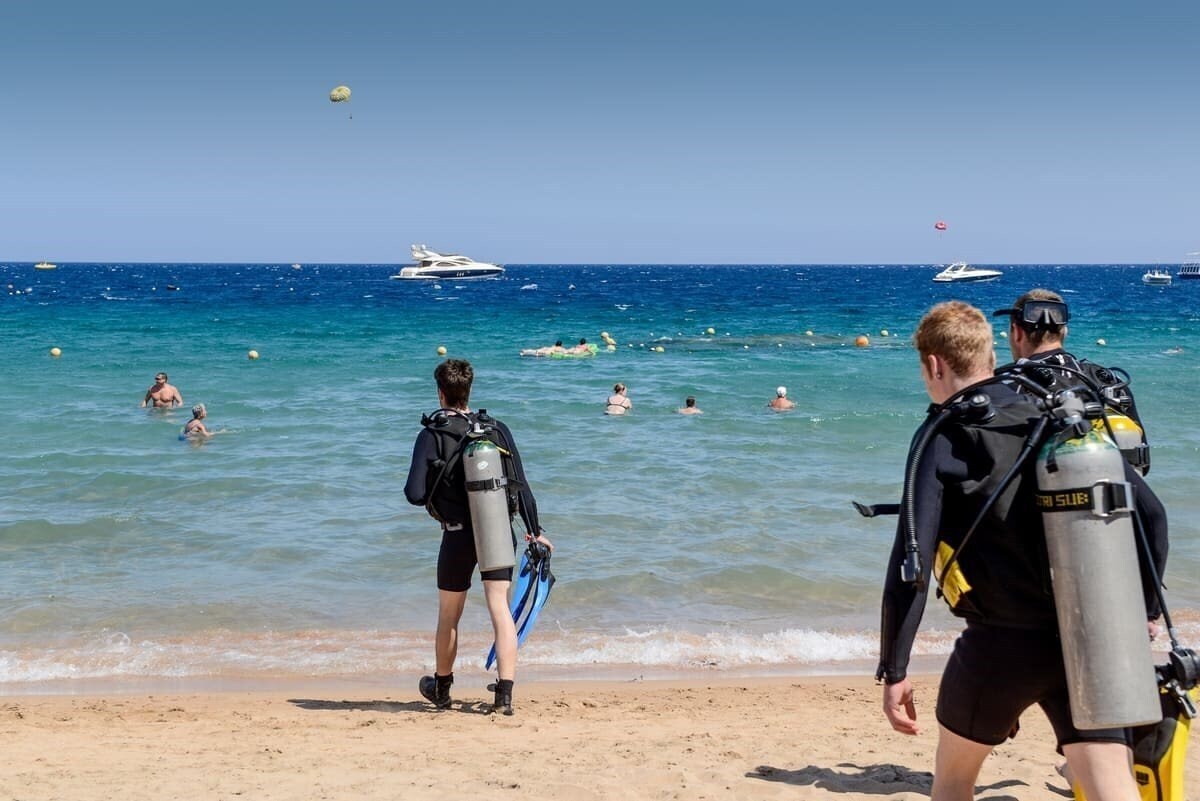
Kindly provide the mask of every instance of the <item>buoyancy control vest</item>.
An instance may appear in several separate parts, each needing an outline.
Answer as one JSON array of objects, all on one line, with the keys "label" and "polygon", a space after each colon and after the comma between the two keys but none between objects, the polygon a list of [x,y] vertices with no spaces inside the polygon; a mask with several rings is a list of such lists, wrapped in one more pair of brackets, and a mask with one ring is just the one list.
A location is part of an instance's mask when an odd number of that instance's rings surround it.
[{"label": "buoyancy control vest", "polygon": [[1101,396],[1108,425],[1124,459],[1144,476],[1150,470],[1150,450],[1142,421],[1138,412],[1127,373],[1119,368],[1102,366],[1086,359],[1079,359],[1061,348],[1036,354],[1032,357],[997,368],[997,374],[1019,370],[1044,387],[1048,393],[1084,386]]},{"label": "buoyancy control vest", "polygon": [[1033,500],[1036,487],[1033,462],[1026,459],[1018,474],[1009,479],[1007,472],[1020,458],[1043,413],[1030,397],[1013,394],[1006,397],[993,391],[989,394],[990,410],[978,419],[956,419],[940,431],[941,443],[934,445],[954,468],[941,474],[942,510],[933,567],[940,593],[956,616],[992,625],[1028,629],[1054,629],[1055,614],[1040,511]]},{"label": "buoyancy control vest", "polygon": [[484,410],[474,413],[441,409],[422,417],[422,425],[434,436],[437,458],[430,464],[426,479],[425,506],[430,516],[444,524],[462,524],[472,522],[463,456],[472,443],[486,440],[495,444],[501,452],[501,467],[504,478],[505,498],[510,516],[517,511],[519,490],[522,485],[513,466],[511,452],[512,445],[494,419]]}]

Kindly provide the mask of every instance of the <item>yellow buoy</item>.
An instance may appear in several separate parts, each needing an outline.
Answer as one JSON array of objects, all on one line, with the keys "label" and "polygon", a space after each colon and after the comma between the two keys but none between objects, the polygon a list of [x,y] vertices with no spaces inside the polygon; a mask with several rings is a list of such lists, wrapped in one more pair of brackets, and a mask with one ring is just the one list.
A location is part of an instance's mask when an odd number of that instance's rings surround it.
[{"label": "yellow buoy", "polygon": [[1002,338],[1007,338],[1008,336],[1007,332],[1002,331],[999,335]]},{"label": "yellow buoy", "polygon": [[447,354],[447,350],[445,346],[440,346],[435,350],[439,356],[443,356]]},{"label": "yellow buoy", "polygon": [[250,349],[247,354],[248,359],[252,360],[256,360],[259,358],[259,354],[257,350]]},{"label": "yellow buoy", "polygon": [[814,334],[812,330],[805,330],[805,335],[811,338]]},{"label": "yellow buoy", "polygon": [[888,329],[885,328],[880,330],[880,336],[884,337],[888,337],[889,333]]},{"label": "yellow buoy", "polygon": [[706,333],[707,335],[711,335],[715,334],[715,329],[711,327],[710,327],[706,329]]},{"label": "yellow buoy", "polygon": [[56,347],[52,347],[49,352],[52,357],[57,358],[61,356],[62,352],[60,348]]},{"label": "yellow buoy", "polygon": [[1105,346],[1107,343],[1105,339],[1103,338],[1099,338],[1096,340],[1096,344],[1100,346]]},{"label": "yellow buoy", "polygon": [[664,347],[660,345],[653,348],[654,352],[661,353],[665,352],[665,348]]},{"label": "yellow buoy", "polygon": [[869,338],[865,335],[859,335],[855,340],[855,345],[858,347],[868,347],[870,343]]}]

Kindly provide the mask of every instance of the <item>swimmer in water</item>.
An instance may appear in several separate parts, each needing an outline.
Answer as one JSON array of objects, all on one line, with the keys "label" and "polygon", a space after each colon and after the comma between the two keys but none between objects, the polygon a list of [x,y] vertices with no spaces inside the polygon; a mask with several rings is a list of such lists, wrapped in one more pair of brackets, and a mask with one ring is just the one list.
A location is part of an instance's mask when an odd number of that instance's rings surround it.
[{"label": "swimmer in water", "polygon": [[608,398],[605,410],[605,414],[612,415],[623,415],[632,408],[632,404],[626,395],[627,389],[623,383],[617,383],[614,386],[612,395]]},{"label": "swimmer in water", "polygon": [[206,408],[204,404],[200,403],[192,406],[192,419],[185,424],[180,435],[181,439],[195,440],[206,439],[218,432],[213,432],[208,429],[203,422],[207,416]]},{"label": "swimmer in water", "polygon": [[168,375],[164,372],[158,372],[154,378],[154,383],[147,391],[140,407],[168,408],[182,406],[183,402],[181,395],[176,387],[168,383]]},{"label": "swimmer in water", "polygon": [[776,391],[776,397],[768,402],[768,406],[772,409],[779,411],[793,409],[795,404],[786,397],[788,389],[784,386],[779,386]]}]

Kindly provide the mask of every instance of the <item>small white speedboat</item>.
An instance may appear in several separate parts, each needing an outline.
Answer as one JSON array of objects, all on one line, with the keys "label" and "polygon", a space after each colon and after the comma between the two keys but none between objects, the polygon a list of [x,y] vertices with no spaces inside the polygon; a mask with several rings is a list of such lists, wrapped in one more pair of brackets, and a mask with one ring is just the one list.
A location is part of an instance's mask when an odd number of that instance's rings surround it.
[{"label": "small white speedboat", "polygon": [[1149,285],[1168,285],[1172,284],[1172,276],[1169,271],[1154,268],[1144,274],[1142,278],[1143,283]]},{"label": "small white speedboat", "polygon": [[39,270],[53,270],[57,268],[57,265],[55,264],[43,261],[35,264],[34,269]]},{"label": "small white speedboat", "polygon": [[1000,277],[1004,274],[997,270],[973,267],[964,262],[958,262],[950,265],[933,277],[933,282],[976,282],[992,280]]}]

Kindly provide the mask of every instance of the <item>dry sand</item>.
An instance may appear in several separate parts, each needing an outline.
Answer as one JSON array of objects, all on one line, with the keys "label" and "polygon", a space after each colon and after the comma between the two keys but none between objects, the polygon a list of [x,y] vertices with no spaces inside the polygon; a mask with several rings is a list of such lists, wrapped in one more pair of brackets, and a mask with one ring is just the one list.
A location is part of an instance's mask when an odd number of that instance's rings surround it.
[{"label": "dry sand", "polygon": [[[918,713],[926,728],[917,738],[893,734],[880,713],[880,690],[866,677],[614,683],[518,684],[515,717],[484,715],[484,688],[456,685],[454,709],[435,713],[413,691],[348,688],[295,691],[73,695],[9,697],[0,702],[0,799],[30,801],[278,799],[393,800],[519,799],[586,801],[593,799],[827,799],[834,801],[928,799],[936,732],[933,716],[936,677],[917,678]],[[984,766],[976,798],[997,801],[1070,798],[1058,774],[1051,732],[1040,712],[1027,713],[1018,738],[1000,747]],[[1200,748],[1191,748],[1188,775],[1196,783]]]}]

